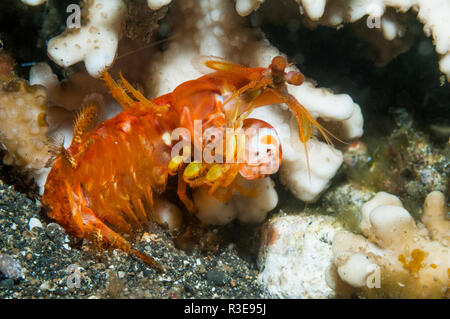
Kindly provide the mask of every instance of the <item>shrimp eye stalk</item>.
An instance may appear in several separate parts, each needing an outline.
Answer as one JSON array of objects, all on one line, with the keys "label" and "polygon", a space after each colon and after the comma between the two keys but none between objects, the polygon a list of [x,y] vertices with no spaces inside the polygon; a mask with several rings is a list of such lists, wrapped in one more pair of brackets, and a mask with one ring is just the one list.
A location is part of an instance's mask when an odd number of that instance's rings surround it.
[{"label": "shrimp eye stalk", "polygon": [[272,60],[270,67],[273,73],[284,73],[284,71],[287,65],[287,62],[285,58],[281,56],[275,56]]},{"label": "shrimp eye stalk", "polygon": [[302,84],[304,81],[304,76],[301,72],[295,71],[289,71],[285,76],[286,82],[292,85],[298,86]]}]

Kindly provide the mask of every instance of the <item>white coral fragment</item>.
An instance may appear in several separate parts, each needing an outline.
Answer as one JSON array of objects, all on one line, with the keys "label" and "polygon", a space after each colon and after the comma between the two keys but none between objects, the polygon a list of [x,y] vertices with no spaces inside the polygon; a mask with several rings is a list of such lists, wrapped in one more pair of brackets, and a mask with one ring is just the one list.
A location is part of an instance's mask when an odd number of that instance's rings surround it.
[{"label": "white coral fragment", "polygon": [[31,6],[37,6],[42,4],[46,2],[48,0],[20,0],[24,3]]},{"label": "white coral fragment", "polygon": [[421,222],[416,223],[407,210],[403,208],[401,202],[395,196],[385,193],[379,193],[371,200],[364,205],[361,227],[365,237],[347,232],[341,232],[336,235],[333,242],[333,250],[334,258],[328,274],[328,282],[339,294],[346,295],[355,292],[366,297],[413,298],[449,298],[450,249],[447,244],[450,232],[450,222],[447,218],[447,212],[443,194],[439,192],[432,192],[427,197]]},{"label": "white coral fragment", "polygon": [[424,211],[421,219],[424,224],[427,228],[430,233],[431,239],[441,242],[446,246],[450,246],[450,221],[447,217],[447,210],[443,193],[437,191],[433,191],[426,197],[424,205]]},{"label": "white coral fragment", "polygon": [[377,207],[381,205],[385,205],[403,207],[401,201],[395,196],[385,192],[379,192],[369,201],[364,204],[362,208],[362,216],[360,224],[360,227],[363,232],[367,234],[370,233],[371,222],[370,221],[370,215],[373,210]]},{"label": "white coral fragment", "polygon": [[323,15],[326,5],[327,1],[325,0],[295,0],[300,4],[301,4],[306,11],[307,15],[313,20],[317,20],[318,19]]},{"label": "white coral fragment", "polygon": [[230,222],[235,218],[245,223],[260,223],[264,221],[268,212],[275,208],[278,202],[278,196],[275,190],[273,181],[269,178],[265,178],[250,182],[239,177],[238,180],[241,185],[248,189],[252,189],[257,195],[248,197],[235,191],[231,199],[226,202],[221,202],[213,196],[207,194],[207,190],[203,188],[196,189],[194,192],[194,203],[197,208],[196,216],[205,224],[218,225],[224,225]]},{"label": "white coral fragment", "polygon": [[87,70],[92,76],[97,77],[102,70],[113,63],[120,37],[122,21],[126,12],[126,7],[122,0],[95,0],[91,2],[86,2],[86,7],[82,10],[88,10],[87,14],[82,16],[87,18],[81,20],[82,28],[74,28],[68,29],[62,34],[50,40],[48,44],[48,53],[50,58],[60,66],[67,67],[79,62],[84,61]]},{"label": "white coral fragment", "polygon": [[311,82],[306,81],[301,85],[296,87],[294,86],[289,88],[290,93],[297,97],[301,104],[303,104],[313,116],[322,118],[327,121],[341,121],[349,119],[353,113],[354,109],[354,103],[349,95],[345,94],[333,94],[330,90],[323,88],[316,88]]},{"label": "white coral fragment", "polygon": [[341,122],[341,126],[339,132],[341,137],[345,139],[353,139],[361,137],[363,134],[363,125],[364,121],[360,106],[354,102],[353,112],[350,118],[346,119]]},{"label": "white coral fragment", "polygon": [[253,11],[258,9],[260,5],[265,0],[236,0],[236,5],[235,7],[238,14],[242,16],[246,16],[250,14]]},{"label": "white coral fragment", "polygon": [[171,3],[171,0],[147,0],[148,6],[153,10],[157,10]]},{"label": "white coral fragment", "polygon": [[29,80],[30,85],[42,85],[48,89],[53,87],[59,84],[57,76],[52,72],[51,68],[48,64],[44,62],[39,62],[41,63],[37,63],[30,69]]},{"label": "white coral fragment", "polygon": [[335,262],[340,265],[337,270],[340,277],[344,281],[352,286],[356,287],[361,288],[365,286],[369,275],[373,274],[377,267],[377,265],[370,262],[367,257],[361,254],[344,254],[339,255],[339,259]]},{"label": "white coral fragment", "polygon": [[319,196],[330,184],[330,180],[336,173],[343,161],[343,156],[340,151],[332,148],[325,143],[312,139],[307,142],[309,167],[306,161],[306,153],[304,147],[300,142],[296,141],[297,135],[293,135],[291,141],[294,146],[296,157],[284,160],[280,169],[280,179],[283,184],[287,186],[296,197],[306,202],[313,202],[317,200]]}]

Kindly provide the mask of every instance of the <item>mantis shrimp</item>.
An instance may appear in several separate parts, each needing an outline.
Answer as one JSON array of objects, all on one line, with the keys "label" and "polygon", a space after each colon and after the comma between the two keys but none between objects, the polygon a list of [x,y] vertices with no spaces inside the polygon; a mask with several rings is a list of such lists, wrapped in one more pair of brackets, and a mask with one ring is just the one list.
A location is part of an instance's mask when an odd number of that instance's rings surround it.
[{"label": "mantis shrimp", "polygon": [[[69,148],[60,147],[58,155],[47,179],[42,201],[49,217],[56,221],[77,238],[98,239],[110,247],[117,248],[140,258],[148,265],[159,268],[159,264],[151,257],[134,248],[122,235],[131,233],[149,221],[156,198],[154,194],[165,192],[169,176],[177,176],[177,194],[189,212],[195,212],[195,205],[188,195],[188,188],[207,187],[209,194],[221,200],[227,200],[234,189],[250,197],[252,191],[240,186],[235,180],[238,174],[247,179],[256,179],[275,173],[281,160],[281,144],[275,129],[264,121],[248,118],[252,110],[260,106],[282,103],[286,104],[298,122],[298,135],[305,148],[308,163],[306,143],[309,139],[313,128],[317,128],[328,142],[327,132],[293,96],[288,93],[287,85],[301,85],[305,77],[298,71],[284,72],[287,65],[285,58],[277,55],[268,67],[249,68],[214,57],[202,57],[196,63],[212,71],[196,79],[182,83],[172,92],[150,100],[132,86],[120,75],[120,83],[116,82],[105,69],[102,78],[113,96],[123,108],[123,112],[92,129],[88,130],[97,114],[97,105],[93,102],[86,104],[75,121],[73,139]],[[185,129],[178,137],[189,145],[188,133],[195,135],[194,121],[200,121],[204,130],[209,128],[258,129],[264,134],[243,134],[246,143],[240,143],[238,136],[234,135],[230,143],[214,152],[230,159],[223,163],[191,161],[191,154],[173,155],[174,142],[171,133],[177,128]],[[267,146],[267,151],[256,152],[256,161],[236,161],[241,150],[247,155],[255,143]],[[194,149],[204,150],[205,144],[194,142]]]}]

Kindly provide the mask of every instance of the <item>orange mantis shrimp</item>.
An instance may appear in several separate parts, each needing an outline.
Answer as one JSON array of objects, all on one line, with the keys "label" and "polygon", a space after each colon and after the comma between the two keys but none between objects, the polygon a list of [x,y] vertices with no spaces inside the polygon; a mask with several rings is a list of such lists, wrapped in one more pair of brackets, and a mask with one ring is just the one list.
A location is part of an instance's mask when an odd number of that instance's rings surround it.
[{"label": "orange mantis shrimp", "polygon": [[[150,266],[161,267],[151,257],[134,248],[122,235],[131,233],[149,221],[157,194],[164,193],[170,175],[177,176],[177,194],[189,212],[195,212],[195,205],[189,197],[188,188],[207,187],[209,194],[221,200],[227,200],[234,189],[251,197],[251,191],[240,186],[235,180],[238,174],[247,179],[256,179],[275,173],[281,161],[281,144],[274,128],[264,121],[247,118],[253,109],[265,105],[285,103],[297,120],[299,139],[305,146],[315,126],[328,142],[326,131],[293,96],[288,93],[287,84],[300,85],[304,80],[303,74],[295,71],[285,72],[287,61],[278,55],[267,68],[249,68],[212,57],[205,57],[196,62],[212,71],[196,79],[182,83],[172,92],[150,100],[128,83],[120,74],[121,82],[117,82],[104,70],[102,77],[111,94],[123,106],[123,112],[92,129],[88,130],[97,114],[97,104],[88,102],[75,120],[73,141],[68,149],[61,148],[47,179],[42,200],[48,215],[77,238],[98,239],[110,247],[120,249],[138,257]],[[187,135],[195,133],[194,121],[200,121],[203,132],[210,128],[220,129],[231,128],[253,132],[250,128],[264,130],[263,134],[246,133],[241,136],[247,143],[241,143],[236,134],[225,147],[216,149],[214,155],[226,156],[227,162],[213,162],[191,161],[192,153],[173,155],[174,142],[172,132],[178,128],[184,129],[178,138],[188,146],[193,143],[194,150],[205,150],[205,142],[191,142]],[[256,152],[256,161],[237,161],[239,154],[252,152],[252,141],[267,146],[267,152]]]}]

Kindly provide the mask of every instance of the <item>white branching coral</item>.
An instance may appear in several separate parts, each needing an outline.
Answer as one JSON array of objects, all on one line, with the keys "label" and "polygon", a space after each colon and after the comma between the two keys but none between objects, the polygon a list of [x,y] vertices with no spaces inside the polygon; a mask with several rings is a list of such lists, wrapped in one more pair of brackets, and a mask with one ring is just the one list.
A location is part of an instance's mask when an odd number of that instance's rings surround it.
[{"label": "white branching coral", "polygon": [[87,70],[91,75],[95,77],[99,76],[99,72],[113,63],[121,33],[122,22],[125,16],[126,10],[125,3],[121,0],[96,0],[92,1],[85,1],[85,6],[83,9],[82,28],[69,28],[62,34],[50,40],[48,44],[48,51],[49,57],[59,65],[65,67],[69,66],[81,61],[84,61]]},{"label": "white branching coral", "polygon": [[[372,19],[379,19],[379,24],[385,39],[390,41],[403,36],[405,29],[392,12],[386,9],[391,8],[400,12],[405,12],[411,9],[417,11],[417,17],[424,25],[424,31],[428,36],[432,35],[437,52],[441,57],[439,64],[441,70],[450,80],[450,31],[447,27],[446,18],[450,13],[450,3],[445,0],[432,1],[426,0],[374,0],[352,1],[334,0],[330,1],[322,0],[296,0],[299,4],[301,12],[309,18],[313,24],[322,24],[337,27],[345,23],[353,23],[368,15],[372,24],[376,22]],[[65,52],[71,52],[68,56],[49,51],[51,57],[62,66],[67,66],[83,60],[90,65],[89,72],[95,76],[99,69],[98,64],[102,67],[111,65],[116,51],[117,43],[120,37],[120,21],[123,17],[124,12],[122,0],[95,0],[99,5],[93,11],[105,16],[104,12],[100,8],[104,2],[108,3],[109,13],[105,19],[94,19],[99,15],[88,12],[94,18],[93,27],[102,31],[102,36],[94,37],[94,41],[102,37],[104,43],[102,47],[103,61],[95,60],[92,52],[98,45],[92,44],[77,50],[71,50],[81,43],[78,39],[87,37],[86,31],[75,37],[72,29],[65,33],[72,34],[70,42],[66,40],[56,41],[59,49],[61,41],[67,45]],[[238,14],[245,16],[258,9],[265,0],[237,0],[235,6]],[[147,0],[148,6],[153,10],[157,10],[171,3],[171,0]],[[34,5],[42,4],[46,0],[22,0],[25,4]],[[385,63],[389,58],[385,56],[380,59]],[[393,58],[396,53],[388,53]]]},{"label": "white branching coral", "polygon": [[[262,38],[259,31],[246,28],[243,19],[236,15],[231,1],[189,1],[176,1],[172,8],[170,19],[174,35],[165,51],[155,53],[148,69],[149,78],[146,84],[147,94],[152,97],[167,93],[183,82],[202,75],[191,65],[192,58],[199,55],[213,55],[223,57],[231,61],[250,66],[268,66],[274,56],[279,55],[279,51]],[[297,129],[289,111],[281,106],[269,106],[255,110],[249,117],[260,118],[275,127],[282,140],[283,154],[283,162],[281,166],[282,181],[299,198],[306,201],[315,201],[328,184],[343,161],[341,152],[322,142],[312,139],[308,144],[311,167],[311,180],[308,176],[303,145],[298,140]],[[314,117],[320,117],[327,121],[342,122],[342,130],[345,138],[361,137],[363,120],[359,107],[349,96],[344,94],[336,95],[325,89],[316,88],[308,81],[299,87],[293,88],[291,92],[311,113]],[[202,201],[202,209],[206,212],[212,210]],[[209,204],[213,205],[219,204],[213,201]]]},{"label": "white branching coral", "polygon": [[[424,24],[424,31],[427,36],[432,36],[435,46],[435,50],[441,57],[439,64],[440,69],[446,76],[450,82],[450,28],[448,28],[448,17],[450,14],[450,2],[446,0],[438,0],[434,1],[426,0],[360,0],[356,1],[338,0],[296,0],[300,6],[300,12],[304,13],[311,21],[314,24],[328,25],[336,28],[344,23],[353,23],[365,17],[368,17],[368,23],[370,28],[382,28],[384,39],[391,40],[404,35],[404,28],[392,12],[387,9],[390,8],[403,13],[411,9],[417,11],[417,18]],[[241,15],[248,15],[253,11],[258,9],[260,5],[265,0],[239,0],[239,7],[244,9],[239,10],[237,5],[237,12]]]},{"label": "white branching coral", "polygon": [[392,195],[383,192],[379,193],[362,207],[363,214],[360,227],[366,237],[347,232],[341,232],[336,235],[333,241],[333,263],[328,272],[328,284],[343,296],[355,293],[368,297],[415,298],[449,298],[450,250],[448,246],[448,240],[450,236],[450,222],[447,217],[447,211],[443,194],[436,191],[427,196],[422,217],[422,223],[414,221],[409,212],[404,209],[399,199]]}]

